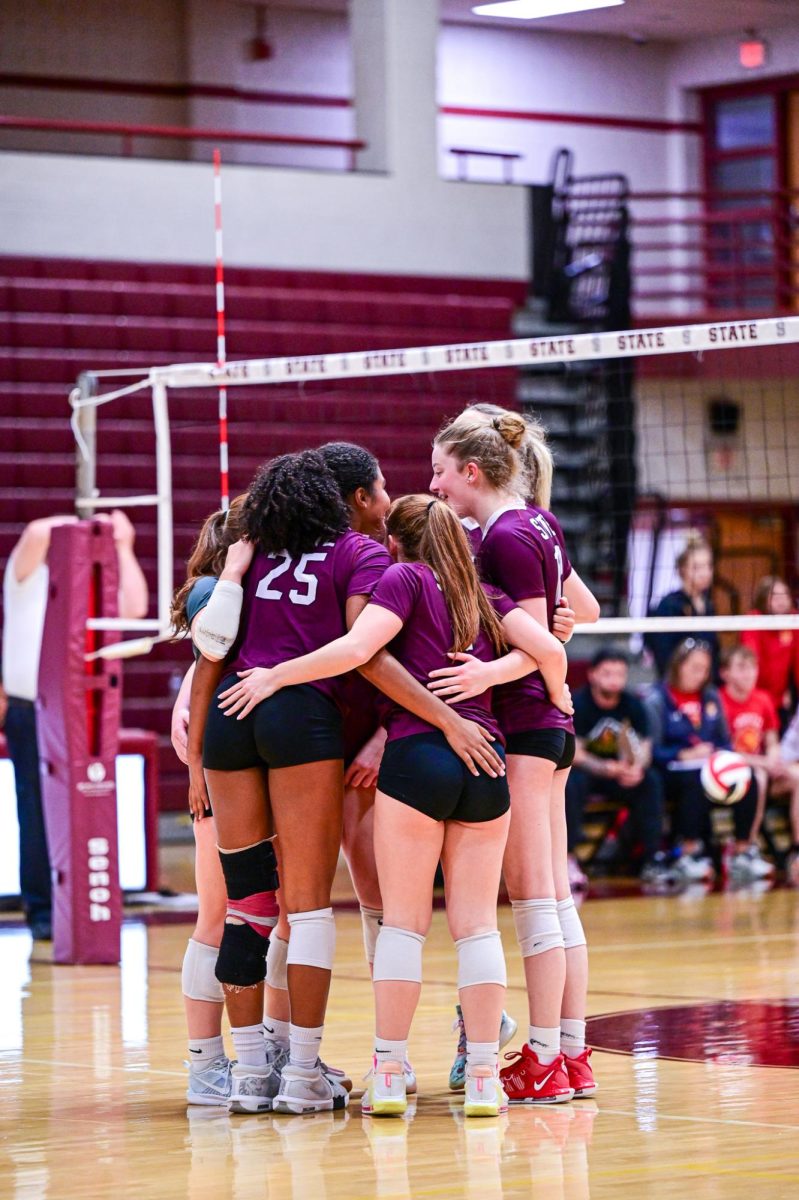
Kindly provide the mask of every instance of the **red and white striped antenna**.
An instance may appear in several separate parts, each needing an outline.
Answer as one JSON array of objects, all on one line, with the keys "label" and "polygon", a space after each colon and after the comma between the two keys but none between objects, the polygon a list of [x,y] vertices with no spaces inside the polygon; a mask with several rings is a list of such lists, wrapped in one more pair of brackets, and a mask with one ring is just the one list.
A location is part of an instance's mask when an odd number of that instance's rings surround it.
[{"label": "red and white striped antenna", "polygon": [[[215,240],[216,275],[217,353],[217,366],[223,368],[226,364],[224,271],[221,178],[221,154],[219,148],[215,148],[213,154],[214,180]],[[227,512],[230,503],[229,486],[229,462],[227,408],[227,388],[223,385],[219,389],[218,400],[220,487],[220,508]]]}]

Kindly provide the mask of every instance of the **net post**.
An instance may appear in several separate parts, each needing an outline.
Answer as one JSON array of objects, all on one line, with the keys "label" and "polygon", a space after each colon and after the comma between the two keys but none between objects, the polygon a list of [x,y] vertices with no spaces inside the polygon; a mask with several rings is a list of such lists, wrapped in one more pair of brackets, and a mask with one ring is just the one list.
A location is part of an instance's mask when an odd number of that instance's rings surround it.
[{"label": "net post", "polygon": [[158,545],[157,560],[157,608],[159,629],[165,632],[170,626],[170,612],[174,583],[173,550],[173,521],[171,447],[166,384],[158,379],[152,386],[153,415],[156,441],[157,541]]},{"label": "net post", "polygon": [[[121,707],[120,673],[117,665],[99,660],[86,667],[87,619],[91,615],[116,612],[118,603],[118,564],[111,527],[96,521],[83,521],[53,529],[48,557],[49,587],[38,682],[37,730],[42,774],[42,796],[53,879],[54,962],[116,964],[120,958],[122,902],[119,878],[116,788],[116,765]],[[102,640],[106,635],[89,633],[90,640]]]},{"label": "net post", "polygon": [[[97,394],[97,379],[91,372],[83,372],[77,380],[78,406],[75,410],[76,432],[76,500],[86,500],[97,496],[96,477],[97,408],[93,405],[82,404]],[[78,515],[84,515],[83,510],[78,505]]]}]

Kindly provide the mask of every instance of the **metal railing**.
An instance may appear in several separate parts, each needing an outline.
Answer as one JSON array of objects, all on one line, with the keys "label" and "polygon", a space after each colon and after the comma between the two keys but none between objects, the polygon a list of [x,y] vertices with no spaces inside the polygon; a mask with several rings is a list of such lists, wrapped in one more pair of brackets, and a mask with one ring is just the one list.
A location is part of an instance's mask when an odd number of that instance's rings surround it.
[{"label": "metal railing", "polygon": [[163,139],[184,142],[206,142],[217,145],[227,143],[345,151],[347,170],[354,171],[357,165],[357,153],[366,148],[366,143],[358,139],[320,137],[247,131],[213,129],[167,125],[138,124],[122,122],[88,121],[0,115],[0,129],[68,135],[102,135],[113,139],[111,152],[131,157],[135,152],[135,139]]},{"label": "metal railing", "polygon": [[792,312],[799,308],[799,189],[768,190],[632,192],[629,198],[633,256],[633,299],[637,313],[671,310],[680,315],[736,312],[756,315],[777,312]]}]

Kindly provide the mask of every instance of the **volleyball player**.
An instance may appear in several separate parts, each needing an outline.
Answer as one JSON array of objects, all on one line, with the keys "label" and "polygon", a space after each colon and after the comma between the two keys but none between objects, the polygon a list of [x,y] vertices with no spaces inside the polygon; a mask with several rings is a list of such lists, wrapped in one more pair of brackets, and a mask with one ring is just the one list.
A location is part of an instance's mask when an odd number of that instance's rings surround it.
[{"label": "volleyball player", "polygon": [[[506,972],[496,922],[496,900],[508,822],[509,796],[503,778],[468,774],[439,731],[396,704],[387,713],[388,742],[379,775],[375,819],[375,847],[385,915],[375,954],[376,1038],[373,1069],[363,1103],[364,1112],[386,1115],[403,1113],[407,1103],[403,1068],[409,1030],[420,991],[422,947],[431,921],[433,881],[439,858],[443,859],[449,924],[458,949],[460,997],[468,1035],[464,1112],[469,1116],[497,1115],[507,1104],[498,1076],[499,1032]],[[554,698],[570,712],[570,701],[564,696],[566,657],[562,647],[551,635],[498,592],[490,600],[479,585],[464,531],[448,506],[423,496],[408,496],[394,503],[388,517],[389,546],[399,561],[387,570],[349,634],[316,652],[267,670],[248,671],[220,697],[229,715],[243,720],[269,697],[305,681],[344,673],[366,662],[389,642],[400,661],[420,683],[452,654],[469,650],[481,660],[493,660],[503,651],[502,635],[529,654],[512,653],[491,664],[498,680],[518,677],[532,668],[534,654]],[[457,707],[498,736],[490,705],[490,692]]]},{"label": "volleyball player", "polygon": [[[540,424],[528,416],[524,419],[527,429],[523,440],[516,451],[523,465],[523,475],[526,480],[540,478],[548,466],[551,480],[551,459],[547,458],[539,465],[537,461],[537,447],[544,439],[544,430]],[[451,1091],[463,1090],[466,1064],[466,1036],[461,1006],[456,1006],[456,1016],[452,1029],[458,1032],[458,1043],[448,1082]],[[565,597],[560,597],[553,617],[552,632],[564,644],[572,637],[575,616]],[[478,557],[483,535],[480,525],[474,518],[466,516],[461,518],[474,558]],[[447,696],[449,684],[455,682],[466,683],[465,666],[457,670],[436,672],[435,690]],[[495,418],[503,416],[508,410],[488,402],[479,402],[469,407],[469,414],[479,414],[485,425]],[[514,1018],[504,1011],[500,1033],[500,1048],[504,1047],[515,1035],[518,1027]]]},{"label": "volleyball player", "polygon": [[[367,961],[371,967],[382,908],[373,851],[373,821],[374,787],[386,733],[380,724],[377,689],[355,672],[342,682],[344,778],[342,846],[360,906]],[[327,443],[318,451],[334,478],[349,512],[349,528],[382,544],[385,539],[385,518],[390,502],[378,461],[369,451],[352,443]],[[287,991],[288,938],[276,929],[271,936],[267,959],[264,1025],[268,1060],[282,1066],[288,1058],[290,1014]],[[409,1087],[415,1090],[415,1076],[407,1066]],[[343,1074],[322,1064],[325,1071],[341,1078]]]},{"label": "volleyball player", "polygon": [[[595,1092],[595,1085],[585,1042],[587,959],[585,937],[568,884],[565,817],[565,784],[575,745],[572,721],[550,703],[541,680],[533,675],[498,690],[495,703],[498,719],[506,739],[512,819],[503,869],[525,967],[530,1025],[528,1042],[502,1076],[510,1100],[552,1104]],[[520,416],[510,412],[494,417],[467,410],[441,430],[434,443],[432,493],[448,500],[457,514],[477,521],[483,532],[478,561],[483,578],[503,590],[541,624],[550,629],[560,595],[566,596],[577,620],[592,621],[598,617],[598,603],[570,565],[560,527],[548,508],[553,463],[541,436],[536,436]]]}]

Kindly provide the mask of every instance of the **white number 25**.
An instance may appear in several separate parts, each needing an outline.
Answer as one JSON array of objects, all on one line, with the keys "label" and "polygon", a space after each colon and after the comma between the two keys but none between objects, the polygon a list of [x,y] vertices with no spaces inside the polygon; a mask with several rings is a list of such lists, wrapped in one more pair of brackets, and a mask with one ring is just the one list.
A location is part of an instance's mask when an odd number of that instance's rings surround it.
[{"label": "white number 25", "polygon": [[[304,591],[294,587],[288,593],[291,603],[305,606],[313,604],[317,594],[318,579],[305,570],[310,562],[323,562],[327,556],[327,552],[313,552],[302,555],[294,567],[293,577],[297,584],[304,585]],[[283,593],[280,589],[272,586],[279,577],[289,571],[292,565],[292,556],[286,551],[282,551],[280,556],[283,560],[264,577],[259,584],[256,593],[257,598],[272,600],[282,600]]]}]

